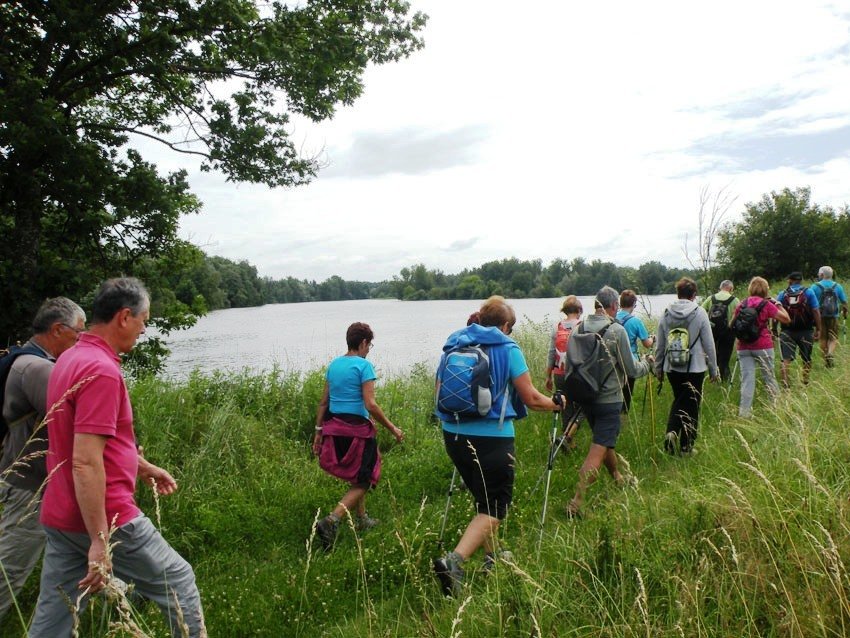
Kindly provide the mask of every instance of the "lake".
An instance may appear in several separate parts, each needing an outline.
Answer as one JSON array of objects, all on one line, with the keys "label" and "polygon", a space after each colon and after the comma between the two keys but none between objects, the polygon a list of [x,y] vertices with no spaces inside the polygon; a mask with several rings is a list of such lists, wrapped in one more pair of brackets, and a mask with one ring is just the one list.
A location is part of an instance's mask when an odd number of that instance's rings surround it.
[{"label": "lake", "polygon": [[[414,364],[422,363],[435,370],[443,342],[450,333],[465,325],[467,317],[481,305],[479,301],[465,300],[403,301],[388,299],[264,305],[259,307],[219,310],[200,318],[193,328],[173,333],[167,339],[171,354],[166,363],[165,377],[183,378],[196,368],[204,372],[250,370],[260,372],[269,370],[276,366],[285,371],[304,372],[321,368],[333,358],[346,352],[345,333],[348,326],[355,321],[367,322],[375,333],[374,346],[369,356],[382,376],[405,375]],[[559,319],[562,298],[509,300],[518,317],[517,326],[530,321],[553,323]],[[644,296],[646,312],[640,304],[637,314],[658,316],[676,296],[672,295]],[[580,297],[585,310],[592,308],[592,297]]]}]

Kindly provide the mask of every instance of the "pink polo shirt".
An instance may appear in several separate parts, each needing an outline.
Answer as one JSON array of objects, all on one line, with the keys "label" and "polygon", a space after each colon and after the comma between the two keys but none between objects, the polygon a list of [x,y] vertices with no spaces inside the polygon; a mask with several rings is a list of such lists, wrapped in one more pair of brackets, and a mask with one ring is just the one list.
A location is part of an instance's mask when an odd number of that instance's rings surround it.
[{"label": "pink polo shirt", "polygon": [[49,479],[42,503],[40,521],[46,526],[69,532],[87,533],[75,495],[72,471],[74,433],[96,434],[107,438],[103,456],[106,481],[105,506],[107,522],[120,527],[141,513],[134,500],[138,463],[138,457],[133,426],[133,414],[128,392],[120,369],[120,358],[102,338],[85,332],[76,345],[60,356],[49,379],[47,395],[47,406],[62,402],[54,408],[48,423],[48,441],[47,468]]},{"label": "pink polo shirt", "polygon": [[[773,349],[773,341],[769,327],[769,320],[774,318],[778,314],[778,309],[771,301],[767,301],[759,315],[759,320],[760,330],[759,337],[754,343],[747,343],[737,340],[737,350],[769,350]],[[764,299],[760,297],[750,296],[736,307],[735,317],[739,311],[745,307],[757,307]]]}]

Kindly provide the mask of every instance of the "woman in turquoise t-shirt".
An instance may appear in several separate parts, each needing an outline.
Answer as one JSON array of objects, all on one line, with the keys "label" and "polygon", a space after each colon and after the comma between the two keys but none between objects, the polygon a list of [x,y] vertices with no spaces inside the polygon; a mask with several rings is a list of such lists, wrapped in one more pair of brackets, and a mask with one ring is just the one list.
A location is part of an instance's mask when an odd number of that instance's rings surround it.
[{"label": "woman in turquoise t-shirt", "polygon": [[330,514],[316,523],[316,532],[326,551],[333,547],[342,517],[347,513],[354,516],[354,526],[359,531],[365,531],[379,523],[366,513],[365,501],[367,491],[376,485],[380,477],[381,459],[377,444],[375,426],[370,416],[389,430],[399,443],[403,440],[403,433],[385,415],[375,399],[375,369],[366,358],[371,348],[374,335],[368,324],[357,322],[349,327],[346,334],[348,353],[333,360],[328,367],[323,395],[317,410],[316,433],[313,444],[313,451],[319,458],[320,466],[331,475],[348,482],[351,486]]}]

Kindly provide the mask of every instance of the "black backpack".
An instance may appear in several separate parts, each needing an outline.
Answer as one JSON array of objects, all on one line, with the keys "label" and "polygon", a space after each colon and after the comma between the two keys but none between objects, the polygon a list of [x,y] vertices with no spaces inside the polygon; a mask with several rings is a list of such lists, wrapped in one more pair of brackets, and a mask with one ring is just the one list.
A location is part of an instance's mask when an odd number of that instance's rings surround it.
[{"label": "black backpack", "polygon": [[2,408],[5,401],[5,393],[7,380],[12,366],[14,362],[19,356],[27,354],[37,356],[44,359],[48,358],[44,351],[33,345],[28,344],[24,346],[11,346],[6,354],[0,358],[0,445],[5,438],[9,430],[9,425],[6,421],[2,413]]},{"label": "black backpack", "polygon": [[797,291],[793,291],[789,286],[784,292],[782,300],[782,304],[789,315],[791,321],[786,328],[796,330],[813,328],[814,324],[814,315],[806,294],[807,290],[804,286]]},{"label": "black backpack", "polygon": [[753,343],[758,340],[760,335],[762,326],[759,320],[760,315],[767,302],[766,298],[756,306],[744,306],[743,303],[739,306],[737,314],[732,324],[732,329],[737,339],[745,343]]},{"label": "black backpack", "polygon": [[708,312],[708,316],[710,321],[713,334],[717,337],[727,336],[730,332],[728,310],[729,306],[735,297],[731,296],[723,301],[717,300],[716,296],[712,295],[711,300],[711,304]]},{"label": "black backpack", "polygon": [[[582,322],[572,334],[567,352],[565,372],[563,384],[567,398],[572,402],[583,404],[591,404],[595,402],[608,379],[614,371],[614,364],[603,342],[604,335],[611,324],[610,323],[597,333],[586,332]],[[603,378],[603,369],[609,364],[611,368]]]}]

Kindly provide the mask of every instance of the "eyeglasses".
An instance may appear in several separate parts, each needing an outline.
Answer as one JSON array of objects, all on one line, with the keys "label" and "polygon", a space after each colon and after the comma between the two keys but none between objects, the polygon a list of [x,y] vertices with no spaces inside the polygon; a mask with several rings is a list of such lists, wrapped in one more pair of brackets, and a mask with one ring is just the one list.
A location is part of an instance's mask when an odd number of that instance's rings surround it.
[{"label": "eyeglasses", "polygon": [[62,323],[60,324],[74,331],[78,336],[85,331],[85,328],[81,329],[77,328],[66,323]]},{"label": "eyeglasses", "polygon": [[508,324],[508,329],[506,334],[509,335],[511,335],[513,330],[513,326],[512,324]]}]

